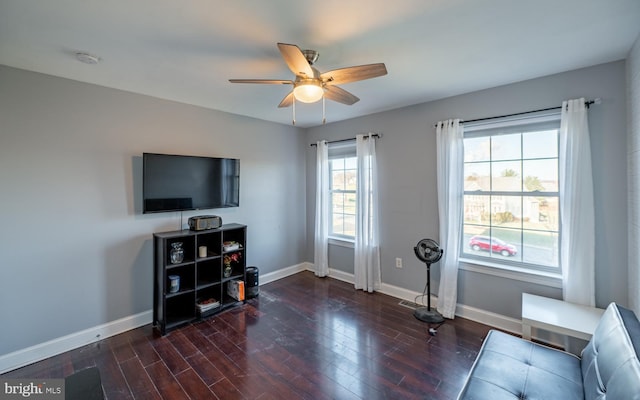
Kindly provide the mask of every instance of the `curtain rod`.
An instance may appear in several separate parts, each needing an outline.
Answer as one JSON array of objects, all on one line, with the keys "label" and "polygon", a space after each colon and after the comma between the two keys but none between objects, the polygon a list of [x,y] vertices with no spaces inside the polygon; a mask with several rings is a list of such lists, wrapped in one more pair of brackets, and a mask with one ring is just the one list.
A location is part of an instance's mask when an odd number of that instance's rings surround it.
[{"label": "curtain rod", "polygon": [[[541,109],[510,114],[498,116],[489,117],[474,119],[466,121],[461,119],[460,123],[470,123],[483,121],[495,119],[504,118],[535,113],[554,110],[558,110],[562,108],[562,106],[555,106],[557,107],[552,107]],[[585,101],[585,105],[586,105],[588,109],[590,105],[595,104],[601,104],[601,98],[595,98],[597,99]],[[433,127],[437,127],[436,123]]]},{"label": "curtain rod", "polygon": [[[354,141],[357,139],[355,138],[351,138],[347,139],[343,139],[332,141],[327,142],[328,144],[335,143],[343,142]],[[372,134],[373,137],[382,138],[382,134],[379,134],[376,133]],[[318,145],[315,143],[313,143],[309,145],[312,147]]]}]

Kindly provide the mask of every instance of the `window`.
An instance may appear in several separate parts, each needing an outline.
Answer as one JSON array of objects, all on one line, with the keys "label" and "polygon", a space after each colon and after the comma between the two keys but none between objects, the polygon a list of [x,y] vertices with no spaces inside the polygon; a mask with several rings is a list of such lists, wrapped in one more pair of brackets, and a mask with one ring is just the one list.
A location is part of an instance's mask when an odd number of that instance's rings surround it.
[{"label": "window", "polygon": [[506,265],[514,267],[559,273],[560,216],[559,207],[559,138],[559,116],[532,119],[527,122],[493,123],[489,125],[465,127],[464,150],[464,190],[461,258],[472,259],[481,262],[489,262],[494,266]]},{"label": "window", "polygon": [[330,214],[329,219],[330,223],[329,236],[338,239],[354,240],[356,228],[356,197],[357,167],[356,148],[354,143],[331,145],[329,148],[329,174],[330,178],[329,189],[330,204],[329,209]]}]

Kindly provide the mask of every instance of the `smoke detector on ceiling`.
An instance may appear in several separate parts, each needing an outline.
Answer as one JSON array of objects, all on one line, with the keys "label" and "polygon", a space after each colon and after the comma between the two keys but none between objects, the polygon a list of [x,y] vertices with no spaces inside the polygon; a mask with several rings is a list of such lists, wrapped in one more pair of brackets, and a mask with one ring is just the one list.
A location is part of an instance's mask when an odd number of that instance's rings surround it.
[{"label": "smoke detector on ceiling", "polygon": [[77,60],[86,64],[89,64],[94,65],[99,63],[100,62],[100,58],[96,56],[83,52],[77,52],[76,55]]}]

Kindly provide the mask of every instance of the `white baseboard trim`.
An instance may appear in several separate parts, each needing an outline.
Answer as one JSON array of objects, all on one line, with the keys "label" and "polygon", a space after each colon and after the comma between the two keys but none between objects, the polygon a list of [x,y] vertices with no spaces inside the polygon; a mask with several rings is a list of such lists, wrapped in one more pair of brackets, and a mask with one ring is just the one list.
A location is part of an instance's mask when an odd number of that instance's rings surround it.
[{"label": "white baseboard trim", "polygon": [[[339,270],[330,268],[328,276],[335,279],[349,283],[353,284],[354,282],[354,275],[349,273],[344,272]],[[311,264],[311,268],[313,268],[313,264]]]},{"label": "white baseboard trim", "polygon": [[[153,318],[153,309],[141,313],[123,318],[77,332],[0,356],[0,374],[22,367],[27,365],[107,338],[151,323]],[[260,285],[275,281],[308,269],[312,269],[313,264],[306,262],[259,276]]]},{"label": "white baseboard trim", "polygon": [[[153,311],[149,310],[140,313],[58,338],[4,355],[0,356],[0,374],[66,352],[151,323],[153,318]],[[521,334],[521,321],[516,319],[468,306],[458,304],[456,308],[456,316],[484,324],[517,334]],[[259,284],[263,285],[306,270],[313,271],[313,264],[308,261],[259,276]],[[383,283],[380,290],[381,293],[403,300],[414,302],[419,293],[389,284]],[[354,274],[330,268],[328,277],[354,284]],[[432,305],[437,304],[437,297],[432,295],[431,300]]]},{"label": "white baseboard trim", "polygon": [[520,320],[469,306],[458,304],[456,307],[456,316],[467,319],[487,325],[519,335],[522,333],[522,325]]},{"label": "white baseboard trim", "polygon": [[[521,321],[517,319],[494,313],[465,305],[457,304],[455,315],[459,317],[467,319],[487,325],[503,330],[517,334],[521,334],[522,329]],[[379,292],[399,299],[414,302],[417,296],[421,296],[422,293],[417,292],[385,283],[382,283]],[[350,283],[354,283],[354,275],[346,272],[334,269],[330,269],[329,276],[335,279]],[[431,303],[433,307],[437,304],[437,296],[431,295]]]},{"label": "white baseboard trim", "polygon": [[65,352],[92,343],[96,342],[127,331],[148,324],[152,322],[153,315],[152,309],[138,314],[126,317],[84,330],[61,337],[17,351],[0,356],[0,373],[4,373],[21,367]]},{"label": "white baseboard trim", "polygon": [[260,286],[268,283],[273,282],[306,270],[312,270],[313,265],[308,262],[304,262],[299,264],[288,267],[272,272],[264,274],[260,274],[258,279]]}]

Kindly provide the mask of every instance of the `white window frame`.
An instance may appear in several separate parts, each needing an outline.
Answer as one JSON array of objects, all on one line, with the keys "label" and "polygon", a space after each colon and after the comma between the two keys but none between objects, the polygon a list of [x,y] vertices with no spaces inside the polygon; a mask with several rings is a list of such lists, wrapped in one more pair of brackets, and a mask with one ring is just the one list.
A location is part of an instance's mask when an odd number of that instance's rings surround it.
[{"label": "white window frame", "polygon": [[[473,256],[468,249],[468,244],[464,234],[464,218],[460,230],[460,269],[530,282],[555,287],[561,287],[561,279],[562,267],[558,256],[558,267],[551,267],[518,261],[514,262],[509,260],[479,256]],[[560,129],[560,112],[548,112],[529,115],[496,119],[474,123],[465,123],[464,127],[465,133],[465,138],[479,137],[496,135],[501,131],[508,133],[539,131],[551,129]],[[537,192],[514,192],[521,197],[533,193],[537,195],[557,197],[559,202],[560,196],[559,191],[541,193]],[[558,226],[558,248],[560,245],[560,226]],[[468,196],[477,192],[466,192]],[[562,155],[558,153],[558,162]],[[492,192],[480,192],[487,195]],[[508,194],[513,195],[514,191]]]},{"label": "white window frame", "polygon": [[[357,189],[350,190],[332,189],[332,181],[333,173],[331,160],[353,158],[356,158],[356,145],[355,141],[347,141],[349,142],[335,143],[330,143],[329,146],[329,202],[329,243],[351,248],[355,242],[355,235],[347,235],[333,232],[333,194],[337,193],[344,194],[352,194],[357,197]],[[355,167],[357,176],[357,162]]]}]

